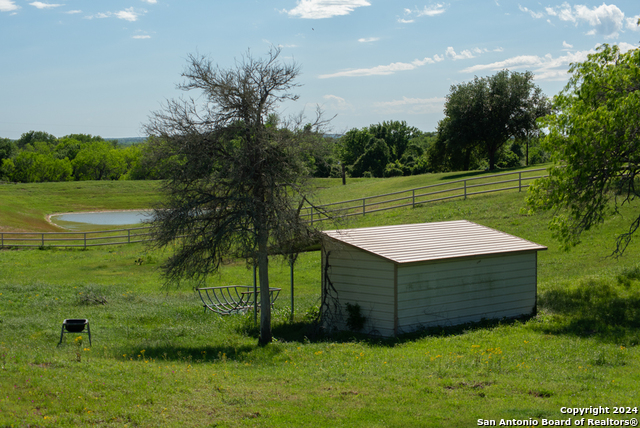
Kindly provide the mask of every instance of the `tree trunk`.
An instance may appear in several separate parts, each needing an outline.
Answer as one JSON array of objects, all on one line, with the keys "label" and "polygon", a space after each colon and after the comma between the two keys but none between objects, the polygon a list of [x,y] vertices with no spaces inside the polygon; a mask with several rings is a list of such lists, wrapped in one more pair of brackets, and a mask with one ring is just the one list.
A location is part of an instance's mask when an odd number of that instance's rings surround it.
[{"label": "tree trunk", "polygon": [[470,168],[471,153],[473,149],[471,148],[466,148],[465,150],[464,148],[463,169],[464,171],[468,171]]},{"label": "tree trunk", "polygon": [[496,159],[497,148],[494,148],[493,146],[489,148],[489,170],[493,170],[495,169]]},{"label": "tree trunk", "polygon": [[260,293],[260,335],[258,345],[264,346],[272,342],[271,321],[271,307],[269,287],[268,264],[268,232],[264,226],[258,232],[258,262]]}]

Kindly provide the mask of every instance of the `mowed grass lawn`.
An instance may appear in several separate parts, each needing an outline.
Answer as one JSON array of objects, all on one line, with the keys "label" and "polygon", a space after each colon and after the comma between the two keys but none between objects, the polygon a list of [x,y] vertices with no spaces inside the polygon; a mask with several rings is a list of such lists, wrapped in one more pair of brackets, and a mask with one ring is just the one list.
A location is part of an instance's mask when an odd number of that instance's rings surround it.
[{"label": "mowed grass lawn", "polygon": [[[581,419],[560,411],[564,407],[609,406],[610,413],[585,418],[625,420],[638,417],[640,374],[640,244],[633,243],[622,258],[610,258],[615,238],[638,212],[638,205],[628,207],[585,236],[582,245],[563,253],[545,228],[551,214],[528,216],[521,213],[525,194],[513,191],[385,212],[352,219],[350,227],[466,219],[549,246],[538,258],[538,316],[530,320],[489,322],[449,329],[437,329],[389,340],[374,340],[351,332],[325,338],[313,335],[309,327],[320,298],[320,254],[302,253],[295,266],[295,319],[290,321],[289,265],[273,257],[270,271],[272,283],[284,288],[274,310],[273,330],[277,341],[265,348],[257,347],[257,331],[252,314],[223,317],[205,312],[190,283],[180,287],[164,286],[157,267],[167,254],[138,244],[80,250],[60,249],[0,250],[0,426],[31,427],[102,427],[247,426],[460,427],[479,426],[479,420],[512,420],[542,423]],[[0,186],[0,220],[15,229],[26,229],[23,216],[35,219],[60,210],[53,202],[56,185]],[[112,197],[102,183],[82,183],[84,191],[75,203],[72,190],[64,190],[67,200],[79,210],[93,207],[87,195],[101,192],[114,203],[96,202],[95,208],[144,208],[153,204],[155,183],[140,183],[140,197],[134,186],[118,193],[118,183],[111,183]],[[360,185],[381,194],[399,188],[407,178],[350,182],[343,198],[336,180],[318,183],[319,195],[331,193],[332,200],[350,199]],[[251,284],[252,273],[243,262],[233,262],[210,278],[210,285]],[[59,348],[61,322],[66,318],[88,318],[91,325],[92,347],[86,335],[66,334]],[[12,198],[20,187],[41,203],[29,212],[29,200]],[[630,414],[613,414],[615,407],[629,407]]]}]

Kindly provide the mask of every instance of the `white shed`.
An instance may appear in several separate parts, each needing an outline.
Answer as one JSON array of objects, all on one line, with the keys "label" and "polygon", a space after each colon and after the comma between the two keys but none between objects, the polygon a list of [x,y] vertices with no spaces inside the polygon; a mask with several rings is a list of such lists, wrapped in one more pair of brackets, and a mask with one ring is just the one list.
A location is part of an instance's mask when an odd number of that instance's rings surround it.
[{"label": "white shed", "polygon": [[331,319],[336,329],[346,329],[347,321],[346,303],[359,305],[366,322],[362,331],[387,337],[435,326],[448,326],[485,319],[511,318],[536,314],[537,276],[537,252],[547,247],[472,222],[454,221],[325,231],[322,246],[323,299],[330,298],[334,304],[323,307],[325,319]]}]

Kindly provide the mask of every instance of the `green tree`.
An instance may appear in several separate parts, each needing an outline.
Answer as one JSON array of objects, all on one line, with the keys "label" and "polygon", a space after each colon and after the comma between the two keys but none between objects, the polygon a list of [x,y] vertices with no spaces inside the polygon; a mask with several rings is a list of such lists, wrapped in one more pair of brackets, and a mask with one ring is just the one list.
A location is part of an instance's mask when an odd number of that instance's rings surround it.
[{"label": "green tree", "polygon": [[369,131],[375,138],[382,139],[390,149],[390,155],[392,160],[395,161],[401,159],[411,140],[420,136],[421,135],[421,131],[414,127],[408,126],[405,121],[383,121],[382,123],[371,125],[369,127]]},{"label": "green tree", "polygon": [[[554,113],[540,121],[548,130],[544,146],[552,153],[554,164],[549,170],[549,177],[536,181],[529,191],[527,201],[533,210],[558,210],[558,215],[549,223],[555,235],[568,247],[579,243],[581,234],[600,223],[617,211],[621,204],[630,203],[638,197],[638,189],[640,166],[640,50],[634,49],[622,54],[618,47],[605,45],[599,47],[596,53],[589,55],[585,62],[573,64],[570,68],[571,78],[562,92],[553,99]],[[615,253],[622,254],[640,225],[640,215],[632,220],[628,230],[617,237]]]},{"label": "green tree", "polygon": [[[405,169],[409,174],[412,168],[404,168],[402,161],[404,155],[413,140],[417,140],[422,134],[417,128],[411,127],[404,121],[385,121],[378,124],[372,124],[368,128],[352,129],[340,138],[338,145],[338,152],[340,159],[347,167],[351,176],[358,177],[369,175],[376,177],[381,177],[388,175],[386,171],[393,171],[392,175],[402,175]],[[415,148],[412,152],[412,161],[416,161],[413,157]]]},{"label": "green tree", "polygon": [[[101,142],[106,141],[100,136],[93,136],[90,134],[70,134],[62,137],[60,140],[67,139],[74,140],[82,143]],[[115,141],[115,145],[117,145],[117,140],[113,140]],[[112,145],[114,144],[110,142]]]},{"label": "green tree", "polygon": [[391,151],[384,140],[371,136],[364,152],[355,162],[351,167],[349,171],[353,177],[361,177],[365,176],[380,177],[384,176],[385,167],[391,160]]},{"label": "green tree", "polygon": [[503,70],[490,77],[480,78],[476,77],[473,81],[452,86],[445,103],[445,119],[441,121],[438,127],[439,138],[437,143],[439,156],[442,160],[461,161],[464,170],[470,167],[474,150],[478,149],[487,158],[490,169],[495,169],[500,151],[512,137],[521,138],[536,128],[536,119],[549,113],[549,102],[540,89],[533,82],[534,75],[530,72],[520,73]]},{"label": "green tree", "polygon": [[353,128],[346,133],[339,139],[338,146],[338,153],[341,161],[344,165],[349,166],[355,164],[359,157],[363,155],[368,147],[371,145],[373,137],[366,128],[361,129]]},{"label": "green tree", "polygon": [[133,146],[140,153],[131,164],[130,168],[127,174],[127,178],[135,180],[140,180],[144,179],[149,180],[167,179],[180,170],[184,163],[184,157],[176,152],[173,147],[166,141],[151,135],[146,142]]},{"label": "green tree", "polygon": [[90,143],[84,144],[73,160],[72,163],[74,171],[74,176],[76,180],[117,180],[126,172],[127,166],[122,151],[114,148],[109,142],[103,141],[95,141]]},{"label": "green tree", "polygon": [[57,158],[62,159],[67,158],[72,162],[83,147],[83,144],[78,140],[68,137],[64,137],[59,139],[57,144],[53,150]]},{"label": "green tree", "polygon": [[18,148],[22,149],[29,144],[33,145],[33,143],[38,142],[45,142],[55,144],[57,139],[56,137],[52,135],[42,131],[29,131],[22,134],[20,138],[15,142]]},{"label": "green tree", "polygon": [[17,151],[17,147],[15,143],[11,140],[6,138],[0,138],[0,163],[4,159],[8,159],[13,157]]},{"label": "green tree", "polygon": [[[300,208],[306,199],[303,180],[307,171],[304,165],[300,139],[305,136],[301,120],[294,121],[287,129],[280,128],[269,118],[280,102],[299,98],[291,92],[297,85],[294,81],[299,73],[298,65],[281,63],[278,59],[281,50],[273,47],[265,59],[255,59],[248,54],[228,70],[215,66],[207,57],[189,56],[188,65],[182,75],[186,81],[179,86],[184,90],[196,90],[202,94],[198,100],[169,100],[162,110],[152,114],[145,130],[160,147],[159,153],[178,157],[179,162],[174,164],[162,189],[164,202],[155,212],[153,239],[157,246],[166,247],[179,240],[174,252],[163,265],[164,276],[171,282],[187,278],[203,281],[211,273],[217,271],[225,257],[241,257],[258,266],[261,299],[259,344],[264,345],[272,341],[269,290],[269,255],[275,253],[293,253],[315,233],[300,217]],[[318,117],[311,129],[317,130],[323,121]]]},{"label": "green tree", "polygon": [[13,181],[29,183],[36,182],[63,181],[69,181],[72,177],[72,168],[69,159],[56,159],[50,154],[46,154],[30,151],[21,151],[12,161],[12,163],[3,164],[3,169],[6,169],[5,173]]},{"label": "green tree", "polygon": [[15,164],[11,158],[6,158],[1,160],[0,167],[0,179],[11,181],[16,181],[14,180]]},{"label": "green tree", "polygon": [[470,123],[463,121],[459,123],[448,116],[438,122],[438,130],[436,138],[434,142],[429,148],[427,152],[428,162],[431,169],[436,172],[440,172],[477,169],[484,158],[478,145],[472,143],[467,139],[466,135],[471,132]]}]

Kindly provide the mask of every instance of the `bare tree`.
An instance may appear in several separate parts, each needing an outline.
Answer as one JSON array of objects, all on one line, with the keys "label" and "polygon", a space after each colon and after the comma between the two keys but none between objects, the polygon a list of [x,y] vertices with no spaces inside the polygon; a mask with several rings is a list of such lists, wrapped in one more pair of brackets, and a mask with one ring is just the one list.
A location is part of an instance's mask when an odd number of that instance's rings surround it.
[{"label": "bare tree", "polygon": [[187,69],[181,74],[186,80],[177,87],[186,91],[199,90],[201,97],[168,101],[161,110],[153,113],[144,128],[148,135],[156,136],[159,157],[174,156],[171,173],[162,188],[164,201],[155,211],[153,226],[153,242],[158,247],[176,246],[174,252],[163,265],[164,278],[172,282],[187,278],[202,281],[210,274],[218,270],[224,258],[239,257],[257,264],[259,272],[261,322],[259,344],[263,345],[272,341],[268,267],[269,253],[293,254],[316,238],[316,232],[301,219],[300,210],[307,199],[303,180],[307,175],[301,155],[310,134],[317,136],[324,124],[319,111],[313,123],[306,123],[299,117],[279,126],[276,110],[278,103],[299,98],[290,91],[300,85],[294,82],[300,71],[295,63],[286,64],[278,60],[280,49],[272,48],[265,59],[254,59],[249,52],[230,69],[221,69],[204,56],[189,56]]}]

